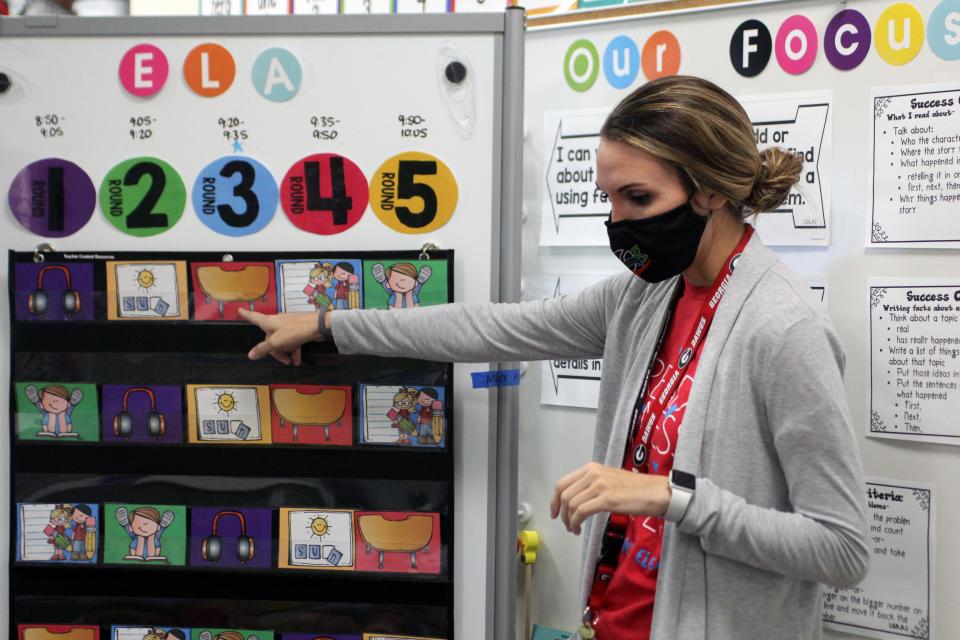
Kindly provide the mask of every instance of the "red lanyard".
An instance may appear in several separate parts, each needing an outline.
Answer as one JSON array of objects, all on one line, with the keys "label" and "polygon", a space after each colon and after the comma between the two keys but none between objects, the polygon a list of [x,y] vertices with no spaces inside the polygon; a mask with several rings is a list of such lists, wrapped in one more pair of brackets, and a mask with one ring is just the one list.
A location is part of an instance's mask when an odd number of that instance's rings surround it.
[{"label": "red lanyard", "polygon": [[[653,363],[663,344],[677,298],[675,293],[670,311],[661,328],[656,347],[631,416],[630,431],[624,453],[624,463],[632,456],[632,464],[639,469],[646,468],[654,427],[666,408],[687,367],[701,347],[741,255],[752,235],[753,229],[748,224],[743,235],[727,259],[726,266],[715,279],[699,313],[697,321],[693,326],[677,358],[676,367],[659,393],[650,400],[649,412],[645,421],[641,424]],[[620,552],[629,522],[629,516],[611,513],[603,535],[587,609],[584,616],[584,624],[592,627],[618,563]]]}]

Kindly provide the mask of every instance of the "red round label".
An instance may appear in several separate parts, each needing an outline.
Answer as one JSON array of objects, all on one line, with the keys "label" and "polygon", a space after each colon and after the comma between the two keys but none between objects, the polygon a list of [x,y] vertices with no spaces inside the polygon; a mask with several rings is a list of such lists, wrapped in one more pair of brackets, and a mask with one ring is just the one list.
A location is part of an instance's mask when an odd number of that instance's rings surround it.
[{"label": "red round label", "polygon": [[296,162],[287,172],[281,184],[281,200],[284,211],[295,226],[309,232],[324,235],[338,234],[348,229],[358,222],[366,210],[369,197],[368,182],[360,168],[346,157],[336,154],[325,153],[311,155]]}]

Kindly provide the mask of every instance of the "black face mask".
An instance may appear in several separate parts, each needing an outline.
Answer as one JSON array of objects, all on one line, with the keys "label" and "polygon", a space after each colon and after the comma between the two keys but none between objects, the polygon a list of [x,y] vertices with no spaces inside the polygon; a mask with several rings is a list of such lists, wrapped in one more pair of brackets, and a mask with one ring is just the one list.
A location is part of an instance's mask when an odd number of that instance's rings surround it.
[{"label": "black face mask", "polygon": [[656,283],[680,274],[692,264],[707,223],[707,216],[698,215],[688,201],[674,209],[648,218],[628,220],[612,223],[609,219],[605,222],[612,253],[636,275],[649,282]]}]

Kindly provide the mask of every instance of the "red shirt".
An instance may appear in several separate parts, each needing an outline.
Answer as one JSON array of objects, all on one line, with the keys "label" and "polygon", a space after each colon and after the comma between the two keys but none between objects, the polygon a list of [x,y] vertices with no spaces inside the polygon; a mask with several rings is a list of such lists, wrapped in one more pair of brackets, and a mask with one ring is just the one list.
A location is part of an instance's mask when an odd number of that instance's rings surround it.
[{"label": "red shirt", "polygon": [[[601,605],[597,622],[594,626],[598,640],[649,640],[660,559],[664,524],[662,518],[637,516],[630,518],[617,566]],[[674,370],[679,355],[697,320],[705,299],[709,296],[710,287],[694,287],[684,280],[684,290],[678,301],[662,345],[654,361],[647,391],[647,398],[639,423],[643,423],[648,415],[652,397],[658,394]],[[656,422],[651,438],[647,466],[648,473],[667,476],[672,468],[678,433],[702,348],[697,350],[672,395],[663,416]],[[634,470],[632,455],[626,455],[623,469]],[[630,453],[641,436],[629,444]]]}]

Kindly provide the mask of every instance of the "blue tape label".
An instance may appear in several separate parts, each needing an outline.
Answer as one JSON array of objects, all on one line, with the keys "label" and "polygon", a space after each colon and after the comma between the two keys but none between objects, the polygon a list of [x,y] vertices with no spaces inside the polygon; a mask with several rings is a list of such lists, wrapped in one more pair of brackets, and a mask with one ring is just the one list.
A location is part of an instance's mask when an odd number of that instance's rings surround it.
[{"label": "blue tape label", "polygon": [[520,369],[511,369],[509,370],[478,372],[471,372],[473,389],[482,388],[514,386],[518,386],[520,382]]}]

